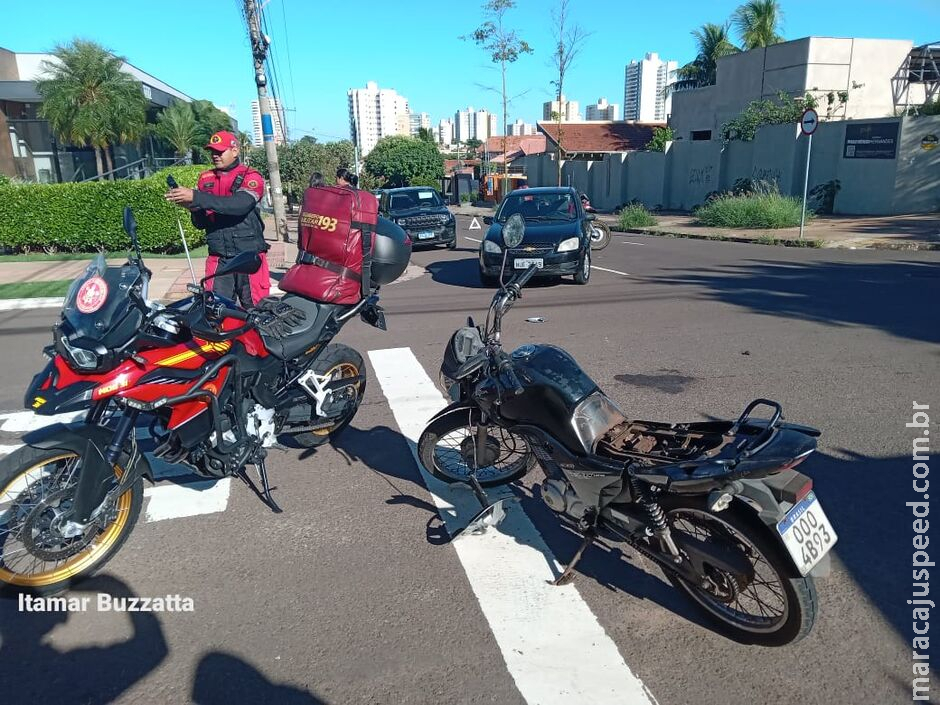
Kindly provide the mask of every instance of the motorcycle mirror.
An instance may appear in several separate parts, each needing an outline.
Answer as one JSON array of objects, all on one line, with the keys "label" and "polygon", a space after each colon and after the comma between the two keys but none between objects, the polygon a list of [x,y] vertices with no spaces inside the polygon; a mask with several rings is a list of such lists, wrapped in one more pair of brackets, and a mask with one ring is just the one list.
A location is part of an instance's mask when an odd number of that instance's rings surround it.
[{"label": "motorcycle mirror", "polygon": [[252,274],[258,271],[261,266],[261,258],[257,253],[247,252],[241,252],[231,259],[223,266],[216,270],[213,274],[203,278],[200,283],[201,286],[208,280],[216,277],[234,273]]},{"label": "motorcycle mirror", "polygon": [[132,241],[136,240],[136,235],[137,223],[132,210],[129,206],[125,206],[123,213],[123,227],[126,233],[131,237]]},{"label": "motorcycle mirror", "polygon": [[508,249],[517,248],[524,238],[525,226],[525,222],[521,214],[516,213],[510,216],[503,227],[502,234],[505,246]]}]

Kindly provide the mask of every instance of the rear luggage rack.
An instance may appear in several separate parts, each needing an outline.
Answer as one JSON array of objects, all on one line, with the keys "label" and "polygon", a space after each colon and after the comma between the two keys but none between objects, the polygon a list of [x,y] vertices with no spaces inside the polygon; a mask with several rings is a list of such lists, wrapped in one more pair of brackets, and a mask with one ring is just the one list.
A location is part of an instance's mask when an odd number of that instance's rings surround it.
[{"label": "rear luggage rack", "polygon": [[774,401],[765,399],[756,399],[750,403],[728,432],[733,437],[745,423],[751,421],[751,413],[759,406],[767,406],[774,409],[774,413],[764,429],[754,439],[745,439],[738,447],[741,452],[741,458],[747,458],[759,451],[772,437],[775,429],[782,418],[782,408],[780,404]]}]

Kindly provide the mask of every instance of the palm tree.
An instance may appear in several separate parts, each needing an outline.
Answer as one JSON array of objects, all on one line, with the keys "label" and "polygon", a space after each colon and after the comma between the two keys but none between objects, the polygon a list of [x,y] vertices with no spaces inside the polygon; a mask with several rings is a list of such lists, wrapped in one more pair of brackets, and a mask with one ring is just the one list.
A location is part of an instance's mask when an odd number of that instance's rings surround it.
[{"label": "palm tree", "polygon": [[202,146],[199,142],[199,132],[194,113],[189,103],[182,101],[176,101],[158,115],[156,124],[153,129],[157,135],[173,146],[176,156],[183,156],[190,153],[193,149]]},{"label": "palm tree", "polygon": [[91,145],[95,151],[98,177],[103,177],[102,150],[106,151],[109,145],[138,138],[142,132],[146,117],[146,100],[143,95],[141,84],[121,69],[125,59],[115,56],[96,43],[76,38],[70,45],[57,45],[53,53],[58,62],[43,61],[42,68],[47,76],[37,81],[37,89],[43,100],[39,115],[48,120],[53,130],[63,142],[79,145]]},{"label": "palm tree", "polygon": [[697,86],[713,85],[716,80],[718,58],[739,52],[738,48],[731,43],[727,24],[719,25],[712,23],[707,23],[692,32],[697,44],[697,55],[693,61],[678,69],[676,73],[679,79],[685,81],[694,81]]},{"label": "palm tree", "polygon": [[784,41],[783,37],[777,33],[782,20],[782,10],[777,0],[749,0],[735,10],[732,20],[735,28],[739,34],[745,50],[761,47],[766,47]]}]

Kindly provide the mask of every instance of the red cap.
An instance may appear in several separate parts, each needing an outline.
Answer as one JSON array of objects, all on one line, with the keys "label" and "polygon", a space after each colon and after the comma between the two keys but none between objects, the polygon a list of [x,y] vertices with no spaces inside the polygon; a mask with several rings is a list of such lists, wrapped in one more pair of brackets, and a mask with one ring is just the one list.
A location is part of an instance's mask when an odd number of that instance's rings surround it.
[{"label": "red cap", "polygon": [[223,152],[230,148],[237,146],[237,138],[231,132],[225,131],[218,131],[211,136],[206,148],[214,151]]}]

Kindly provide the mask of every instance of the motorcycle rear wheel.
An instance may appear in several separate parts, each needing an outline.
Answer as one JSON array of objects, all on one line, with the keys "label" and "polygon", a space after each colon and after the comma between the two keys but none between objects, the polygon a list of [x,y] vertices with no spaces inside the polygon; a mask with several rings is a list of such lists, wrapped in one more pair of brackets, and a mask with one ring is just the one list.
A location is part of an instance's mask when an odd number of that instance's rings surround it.
[{"label": "motorcycle rear wheel", "polygon": [[[477,430],[477,424],[471,421],[468,414],[449,414],[430,424],[424,431],[418,441],[418,452],[420,460],[425,469],[437,478],[447,483],[467,482],[473,457],[473,443]],[[493,457],[486,460],[484,465],[477,469],[477,478],[483,488],[508,484],[524,476],[535,465],[535,457],[524,439],[497,426],[492,425],[487,428],[487,446]]]},{"label": "motorcycle rear wheel", "polygon": [[608,246],[611,240],[611,232],[608,225],[598,220],[591,221],[591,234],[590,241],[592,250],[597,251],[602,250]]},{"label": "motorcycle rear wheel", "polygon": [[[71,504],[80,471],[79,455],[73,451],[54,449],[40,449],[26,446],[0,460],[0,586],[49,595],[65,590],[76,580],[95,573],[120,550],[135,526],[142,506],[143,482],[140,478],[119,496],[100,525],[90,526],[81,536],[65,537],[57,530],[63,513]],[[118,479],[123,473],[123,466],[115,465],[115,474]]]},{"label": "motorcycle rear wheel", "polygon": [[668,496],[659,500],[670,526],[680,529],[698,538],[729,542],[745,554],[754,567],[755,579],[748,585],[740,585],[734,577],[715,569],[708,589],[695,585],[667,571],[667,578],[714,620],[725,635],[739,642],[767,646],[781,646],[795,642],[807,636],[813,628],[818,608],[818,599],[813,578],[800,576],[787,555],[764,524],[746,508],[735,503],[718,514],[709,512],[703,498]]},{"label": "motorcycle rear wheel", "polygon": [[[344,415],[329,426],[311,431],[298,433],[292,436],[301,447],[310,448],[325,444],[348,426],[356,414],[364,396],[366,388],[365,368],[362,356],[354,349],[342,344],[329,344],[321,357],[313,363],[313,370],[320,375],[328,375],[333,380],[362,376],[362,380],[357,386],[357,393],[355,403]],[[312,421],[317,422],[316,417]]]}]

